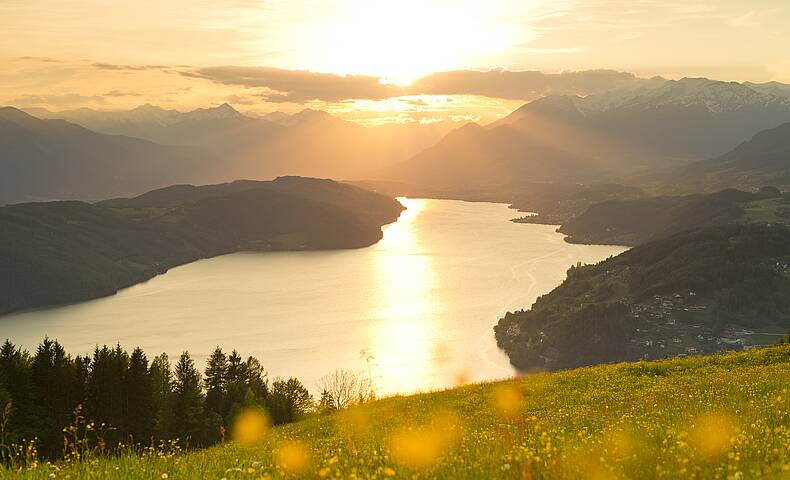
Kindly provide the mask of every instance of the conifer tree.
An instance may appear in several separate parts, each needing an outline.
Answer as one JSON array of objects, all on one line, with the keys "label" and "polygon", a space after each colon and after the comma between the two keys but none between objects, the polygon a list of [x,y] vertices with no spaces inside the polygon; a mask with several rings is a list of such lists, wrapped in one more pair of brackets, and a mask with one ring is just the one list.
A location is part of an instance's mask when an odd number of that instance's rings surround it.
[{"label": "conifer tree", "polygon": [[6,427],[8,431],[8,442],[18,442],[25,438],[32,438],[36,436],[37,432],[34,425],[35,419],[33,392],[31,377],[31,361],[27,352],[22,350],[6,340],[0,348],[0,373],[5,380],[5,390],[11,403],[10,414]]},{"label": "conifer tree", "polygon": [[275,380],[272,385],[272,389],[268,403],[273,422],[277,424],[292,422],[304,416],[312,410],[313,400],[309,392],[297,378],[291,378],[286,381],[281,379]]},{"label": "conifer tree", "polygon": [[39,431],[40,445],[41,449],[45,454],[52,455],[58,451],[61,441],[61,428],[69,423],[73,409],[82,400],[74,397],[78,390],[74,384],[76,377],[71,359],[60,344],[56,341],[46,338],[38,347],[32,362],[31,374],[34,396],[37,425]]},{"label": "conifer tree", "polygon": [[252,393],[258,404],[264,405],[267,399],[269,393],[268,388],[268,383],[267,374],[264,369],[259,360],[254,357],[250,356],[245,363],[244,370],[246,388]]},{"label": "conifer tree", "polygon": [[128,354],[118,346],[112,349],[105,345],[101,349],[97,347],[94,351],[87,387],[87,417],[123,435],[128,405],[125,390],[125,376],[128,369]]},{"label": "conifer tree", "polygon": [[227,357],[218,345],[208,360],[205,372],[206,400],[206,416],[205,420],[206,424],[205,429],[207,437],[206,440],[210,442],[218,441],[222,436],[221,431],[226,428],[224,416],[225,414],[225,405],[227,401],[227,383],[228,361]]},{"label": "conifer tree", "polygon": [[138,347],[131,353],[126,380],[126,387],[128,406],[128,411],[126,421],[127,433],[135,443],[148,443],[153,435],[154,418],[153,403],[153,394],[151,378],[148,367],[148,361],[144,352]]},{"label": "conifer tree", "polygon": [[175,430],[179,438],[188,445],[202,444],[202,436],[204,423],[203,414],[203,396],[201,386],[201,376],[189,354],[186,350],[181,356],[175,368],[174,377],[174,422]]},{"label": "conifer tree", "polygon": [[173,407],[174,403],[173,386],[173,376],[169,360],[167,354],[162,353],[151,362],[149,373],[151,383],[152,397],[153,431],[156,438],[164,440],[172,439],[173,434]]},{"label": "conifer tree", "polygon": [[227,389],[227,377],[229,365],[227,357],[218,345],[208,360],[205,372],[206,400],[206,408],[210,411],[222,416],[224,412]]},{"label": "conifer tree", "polygon": [[323,413],[328,413],[336,410],[334,398],[328,390],[324,389],[321,393],[321,396],[317,408],[318,412]]},{"label": "conifer tree", "polygon": [[233,419],[240,408],[243,406],[246,393],[246,366],[238,352],[234,349],[228,357],[228,366],[226,378],[226,399],[223,417],[227,425],[231,424]]}]

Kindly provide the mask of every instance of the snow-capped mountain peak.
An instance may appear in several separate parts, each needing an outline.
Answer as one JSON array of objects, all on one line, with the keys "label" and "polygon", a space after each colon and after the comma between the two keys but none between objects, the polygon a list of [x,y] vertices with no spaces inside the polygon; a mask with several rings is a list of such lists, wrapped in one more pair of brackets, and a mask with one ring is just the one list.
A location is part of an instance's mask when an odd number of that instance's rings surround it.
[{"label": "snow-capped mountain peak", "polygon": [[790,98],[781,97],[765,91],[759,91],[745,84],[712,80],[704,78],[684,78],[680,80],[668,80],[659,86],[608,92],[604,94],[590,96],[576,101],[581,111],[588,112],[601,112],[618,108],[653,109],[667,107],[678,107],[685,108],[702,107],[712,113],[734,112],[749,107],[764,107],[772,104],[790,106]]},{"label": "snow-capped mountain peak", "polygon": [[245,116],[239,112],[227,103],[223,103],[222,105],[211,108],[201,108],[182,114],[182,118],[190,120],[200,120],[223,119],[241,118]]}]

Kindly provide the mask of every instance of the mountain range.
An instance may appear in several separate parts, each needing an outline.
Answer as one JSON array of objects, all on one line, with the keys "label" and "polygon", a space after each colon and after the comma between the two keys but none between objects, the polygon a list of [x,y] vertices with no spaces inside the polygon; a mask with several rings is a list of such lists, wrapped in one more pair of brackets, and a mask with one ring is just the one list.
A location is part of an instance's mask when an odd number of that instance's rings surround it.
[{"label": "mountain range", "polygon": [[790,120],[790,92],[779,85],[752,85],[695,78],[646,84],[585,97],[562,95],[548,96],[526,104],[506,117],[486,127],[468,125],[449,134],[436,145],[388,171],[390,177],[401,182],[459,184],[480,182],[551,181],[621,179],[647,172],[666,170],[723,155],[762,130],[773,128]]},{"label": "mountain range", "polygon": [[97,199],[126,194],[132,194],[177,182],[198,182],[205,181],[216,174],[217,158],[202,149],[185,146],[164,146],[145,140],[124,136],[100,134],[64,120],[43,120],[11,107],[0,108],[0,204],[24,201],[56,199]]},{"label": "mountain range", "polygon": [[438,141],[442,136],[458,125],[448,121],[429,124],[387,124],[369,127],[346,121],[321,110],[305,109],[294,114],[274,112],[261,118],[241,113],[227,103],[216,107],[183,112],[146,104],[129,111],[105,111],[86,108],[59,112],[36,109],[29,112],[42,117],[64,119],[101,133],[137,137],[161,144],[200,147],[223,159],[224,180],[236,178],[271,178],[282,175],[305,175],[343,179],[359,179],[369,177],[380,168],[407,159]]},{"label": "mountain range", "polygon": [[73,110],[54,113],[39,109],[25,113],[10,107],[0,109],[0,203],[59,198],[97,199],[133,195],[168,184],[224,182],[240,178],[267,179],[283,175],[299,175],[350,180],[388,181],[438,192],[480,187],[544,183],[584,184],[613,183],[637,185],[665,193],[691,193],[732,187],[753,188],[772,183],[790,184],[790,140],[787,135],[790,118],[790,86],[777,83],[760,84],[727,82],[696,78],[669,80],[655,78],[587,96],[551,95],[528,103],[491,125],[440,123],[387,124],[370,127],[347,121],[322,111],[307,109],[292,115],[276,111],[261,118],[239,112],[228,104],[185,112],[144,105],[129,111]]}]

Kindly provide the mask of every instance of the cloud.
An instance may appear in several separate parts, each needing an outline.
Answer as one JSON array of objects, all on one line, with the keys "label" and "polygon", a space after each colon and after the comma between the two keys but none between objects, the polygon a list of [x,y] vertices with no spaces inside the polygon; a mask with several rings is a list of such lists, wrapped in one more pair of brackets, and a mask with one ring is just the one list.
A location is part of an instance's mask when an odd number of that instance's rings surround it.
[{"label": "cloud", "polygon": [[755,21],[756,11],[749,11],[732,19],[730,22],[733,26],[738,27],[757,27],[758,23]]},{"label": "cloud", "polygon": [[105,70],[128,71],[160,70],[165,70],[170,68],[169,66],[159,65],[126,65],[116,64],[101,62],[95,62],[90,65],[95,68]]},{"label": "cloud", "polygon": [[144,95],[137,92],[125,91],[113,90],[103,94],[104,97],[139,97]]},{"label": "cloud", "polygon": [[517,100],[529,100],[549,94],[576,94],[585,95],[603,92],[615,88],[638,84],[645,81],[632,74],[610,70],[593,70],[568,72],[549,74],[537,71],[511,71],[503,69],[494,69],[486,71],[463,70],[433,73],[419,79],[408,88],[411,94],[465,94]]},{"label": "cloud", "polygon": [[233,94],[235,95],[230,95],[226,97],[227,102],[237,105],[253,105],[257,102],[249,97]]},{"label": "cloud", "polygon": [[62,108],[67,107],[83,106],[87,104],[98,105],[103,105],[107,104],[107,100],[103,96],[93,95],[89,96],[71,93],[73,94],[52,94],[26,95],[15,99],[10,103],[19,107],[58,107]]},{"label": "cloud", "polygon": [[29,61],[33,61],[45,63],[62,63],[64,61],[48,57],[25,56],[15,58],[18,60]]},{"label": "cloud", "polygon": [[216,83],[254,88],[266,88],[271,92],[263,94],[264,101],[278,103],[288,102],[301,103],[316,100],[335,102],[351,99],[371,99],[378,100],[400,95],[403,91],[398,87],[382,83],[378,77],[362,75],[349,75],[345,76],[333,74],[263,67],[220,66],[195,69],[181,74],[189,77],[209,80]]},{"label": "cloud", "polygon": [[462,70],[433,73],[418,79],[411,86],[402,87],[384,83],[376,76],[354,75],[343,76],[334,74],[287,70],[269,67],[218,66],[179,72],[184,76],[202,79],[225,85],[234,85],[249,88],[265,89],[261,96],[264,101],[271,103],[303,103],[316,100],[328,102],[341,102],[349,100],[378,100],[406,95],[474,95],[515,100],[530,100],[550,93],[586,95],[646,81],[631,74],[610,70],[594,70],[549,74],[537,71],[511,71],[503,69],[494,69],[486,71]]}]

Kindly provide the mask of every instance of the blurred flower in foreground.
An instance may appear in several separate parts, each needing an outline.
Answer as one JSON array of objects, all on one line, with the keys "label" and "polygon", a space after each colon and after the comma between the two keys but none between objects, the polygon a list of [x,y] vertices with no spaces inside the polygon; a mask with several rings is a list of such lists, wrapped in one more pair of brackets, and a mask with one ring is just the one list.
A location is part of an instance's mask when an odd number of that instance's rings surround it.
[{"label": "blurred flower in foreground", "polygon": [[352,437],[361,436],[367,434],[371,428],[371,421],[368,409],[363,406],[352,406],[339,412],[335,418],[338,426],[345,435]]},{"label": "blurred flower in foreground", "polygon": [[278,466],[288,473],[302,473],[307,467],[310,460],[310,455],[306,447],[301,443],[293,441],[286,441],[278,448],[277,453]]},{"label": "blurred flower in foreground", "polygon": [[460,386],[465,385],[470,382],[471,378],[470,373],[465,369],[457,371],[454,377],[454,386]]},{"label": "blurred flower in foreground", "polygon": [[522,404],[523,398],[520,390],[518,381],[514,381],[508,384],[498,386],[494,389],[492,397],[492,405],[499,416],[507,418],[515,417],[519,412]]},{"label": "blurred flower in foreground", "polygon": [[391,450],[393,459],[404,465],[419,469],[426,469],[434,465],[439,459],[460,437],[460,424],[456,416],[451,413],[440,413],[435,416],[430,424],[418,427],[401,429],[394,434],[391,439]]},{"label": "blurred flower in foreground", "polygon": [[611,432],[605,436],[604,442],[608,450],[612,456],[618,459],[624,459],[633,456],[636,452],[634,434],[630,429],[626,428],[627,429],[621,429]]},{"label": "blurred flower in foreground", "polygon": [[449,364],[452,358],[451,352],[445,343],[440,343],[435,345],[433,351],[433,360],[437,365],[442,366]]},{"label": "blurred flower in foreground", "polygon": [[731,443],[729,439],[738,433],[737,425],[731,416],[725,413],[706,413],[697,418],[689,434],[689,441],[699,452],[705,456],[712,456],[719,455],[727,451]]},{"label": "blurred flower in foreground", "polygon": [[269,427],[269,419],[264,410],[257,408],[249,408],[238,414],[234,422],[233,429],[233,439],[240,444],[247,446],[259,443],[263,440]]}]

